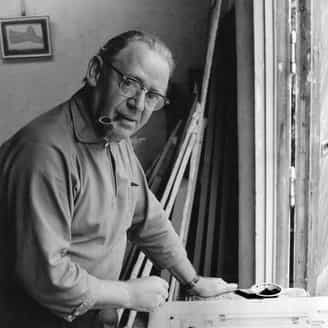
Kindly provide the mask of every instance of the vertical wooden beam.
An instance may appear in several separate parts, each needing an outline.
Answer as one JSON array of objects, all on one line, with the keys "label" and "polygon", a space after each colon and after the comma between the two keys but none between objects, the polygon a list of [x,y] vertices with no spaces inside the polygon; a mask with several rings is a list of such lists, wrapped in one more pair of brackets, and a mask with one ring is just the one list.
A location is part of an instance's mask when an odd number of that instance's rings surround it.
[{"label": "vertical wooden beam", "polygon": [[254,62],[255,104],[255,282],[274,280],[274,271],[276,255],[276,229],[276,191],[275,187],[276,183],[276,117],[275,115],[276,107],[275,60],[275,43],[274,22],[274,0],[253,2],[254,46]]},{"label": "vertical wooden beam", "polygon": [[276,262],[275,271],[275,281],[285,287],[289,287],[289,271],[290,227],[289,180],[290,173],[289,169],[291,164],[291,98],[290,75],[290,55],[289,51],[290,45],[289,20],[289,1],[283,1],[276,5],[275,10],[275,21],[277,68],[276,72],[277,126],[277,220],[277,224],[276,228],[277,236]]},{"label": "vertical wooden beam", "polygon": [[310,121],[311,81],[310,77],[311,71],[311,0],[299,0],[297,16],[298,20],[297,29],[298,27],[296,43],[297,45],[296,55],[297,77],[298,75],[297,83],[299,91],[296,104],[297,108],[296,117],[296,185],[295,192],[296,196],[295,211],[295,219],[294,257],[294,269],[293,286],[307,289],[307,270],[308,255],[307,253],[308,247],[309,187],[309,171],[310,149],[310,137],[309,133]]},{"label": "vertical wooden beam", "polygon": [[253,1],[249,0],[240,0],[235,2],[236,14],[236,42],[237,64],[237,88],[238,100],[237,104],[238,108],[238,149],[239,165],[238,169],[239,175],[239,257],[238,265],[239,275],[239,285],[242,289],[248,287],[255,282],[255,245],[254,241],[255,231],[254,219],[255,215],[255,196],[254,192],[255,188],[254,181],[255,181],[254,142],[255,138],[254,133],[254,78],[253,21]]},{"label": "vertical wooden beam", "polygon": [[[213,132],[211,126],[214,123],[210,120],[207,127],[207,131],[205,137],[205,151],[201,182],[201,197],[199,213],[197,223],[197,230],[193,263],[197,271],[200,271],[202,253],[203,233],[205,226],[205,212],[207,204],[208,182],[210,162],[212,154],[212,138]],[[220,16],[222,0],[216,0],[214,7],[211,12],[211,22],[210,20],[208,43],[203,75],[201,92],[200,97],[200,110],[202,115],[203,115],[205,108],[207,97],[209,84],[212,68],[212,64],[214,55]]]},{"label": "vertical wooden beam", "polygon": [[211,19],[209,29],[209,38],[204,68],[204,72],[202,82],[200,98],[200,103],[202,110],[204,110],[206,101],[210,77],[212,69],[212,64],[215,48],[217,32],[218,31],[222,0],[216,0],[213,8],[211,14]]},{"label": "vertical wooden beam", "polygon": [[265,203],[266,198],[265,191],[265,183],[266,179],[265,170],[265,156],[266,152],[265,145],[265,75],[265,62],[264,35],[265,31],[264,18],[264,1],[254,2],[254,15],[253,19],[254,29],[254,70],[255,114],[255,281],[257,282],[265,280],[265,222],[266,218]]},{"label": "vertical wooden beam", "polygon": [[276,264],[276,161],[277,157],[276,152],[276,124],[277,120],[276,115],[276,77],[275,72],[276,68],[275,53],[276,44],[275,23],[275,0],[264,1],[264,17],[265,31],[264,35],[265,65],[265,116],[265,147],[266,151],[265,156],[265,219],[265,272],[264,281],[274,281],[274,268]]},{"label": "vertical wooden beam", "polygon": [[[207,220],[204,257],[203,274],[210,277],[211,273],[212,262],[214,262],[213,255],[213,251],[215,236],[215,228],[217,216],[217,197],[219,182],[219,173],[220,153],[222,149],[219,144],[220,132],[220,127],[218,123],[218,115],[220,103],[216,101],[217,96],[216,89],[218,86],[215,74],[212,75],[210,90],[211,90],[208,99],[208,108],[212,115],[208,119],[214,123],[208,125],[208,133],[212,135],[210,139],[211,145],[211,154],[208,159],[210,162],[208,173],[208,191],[206,208]],[[224,220],[224,217],[219,219]],[[213,67],[215,67],[214,63]]]},{"label": "vertical wooden beam", "polygon": [[[186,246],[189,229],[191,215],[193,203],[194,195],[195,197],[196,184],[198,176],[198,172],[201,153],[203,137],[205,123],[203,118],[200,118],[199,125],[199,129],[197,135],[196,142],[193,148],[190,160],[189,171],[189,176],[187,186],[185,201],[183,205],[182,218],[180,227],[177,231],[181,239],[184,246]],[[179,285],[174,277],[172,277],[169,289],[169,301],[176,300],[179,292]]]},{"label": "vertical wooden beam", "polygon": [[311,24],[311,73],[310,126],[310,146],[309,181],[309,195],[308,252],[307,275],[307,288],[312,295],[327,295],[328,288],[327,251],[327,186],[328,160],[325,148],[320,148],[325,144],[328,139],[327,108],[328,66],[328,50],[326,38],[327,28],[328,3],[324,0],[313,0],[307,5],[311,10],[310,14]]},{"label": "vertical wooden beam", "polygon": [[[206,232],[206,228],[207,220],[206,220],[208,205],[209,189],[210,175],[210,171],[212,159],[213,140],[214,132],[214,121],[213,116],[214,106],[211,106],[208,111],[208,123],[206,129],[204,144],[204,150],[202,167],[200,175],[200,198],[199,203],[198,214],[196,224],[197,224],[196,231],[196,236],[193,260],[193,264],[196,270],[199,274],[203,274],[203,245],[204,237]],[[210,96],[214,96],[215,92],[210,92]]]}]

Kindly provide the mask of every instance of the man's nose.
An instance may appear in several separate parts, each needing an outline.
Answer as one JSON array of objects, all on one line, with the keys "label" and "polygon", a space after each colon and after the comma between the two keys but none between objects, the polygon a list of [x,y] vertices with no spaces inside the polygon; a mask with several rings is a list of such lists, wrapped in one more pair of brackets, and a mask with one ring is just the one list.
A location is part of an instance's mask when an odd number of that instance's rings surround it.
[{"label": "man's nose", "polygon": [[140,111],[144,111],[145,107],[145,100],[146,90],[141,90],[132,98],[133,106],[134,106],[136,110]]}]

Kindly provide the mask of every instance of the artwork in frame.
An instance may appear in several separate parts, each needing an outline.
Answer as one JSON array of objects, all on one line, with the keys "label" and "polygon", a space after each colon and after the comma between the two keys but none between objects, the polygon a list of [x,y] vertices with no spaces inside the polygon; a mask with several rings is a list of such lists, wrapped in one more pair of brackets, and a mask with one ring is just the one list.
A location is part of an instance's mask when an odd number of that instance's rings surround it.
[{"label": "artwork in frame", "polygon": [[43,57],[52,55],[52,51],[50,35],[49,18],[48,16],[34,16],[28,17],[22,16],[24,17],[6,18],[0,18],[0,30],[2,57],[5,59],[16,58],[20,58]]}]

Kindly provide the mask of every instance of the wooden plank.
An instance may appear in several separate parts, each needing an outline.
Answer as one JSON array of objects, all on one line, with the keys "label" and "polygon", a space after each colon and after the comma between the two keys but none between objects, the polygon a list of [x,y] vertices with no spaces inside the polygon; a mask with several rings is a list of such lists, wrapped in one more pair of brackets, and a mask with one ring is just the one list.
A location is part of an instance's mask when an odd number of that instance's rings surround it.
[{"label": "wooden plank", "polygon": [[298,12],[298,18],[297,27],[298,31],[296,44],[298,45],[296,52],[297,56],[297,75],[298,77],[297,84],[299,88],[296,105],[297,106],[296,117],[296,181],[295,192],[297,199],[295,206],[294,248],[293,273],[293,285],[298,287],[307,288],[307,274],[306,269],[307,265],[308,239],[308,226],[309,184],[309,161],[310,157],[309,118],[309,113],[311,94],[311,84],[307,78],[311,73],[311,65],[308,51],[311,47],[311,13],[310,2],[307,0],[299,0],[298,6],[304,10]]},{"label": "wooden plank", "polygon": [[276,184],[276,143],[277,139],[275,127],[276,127],[275,88],[275,76],[276,62],[275,57],[274,20],[274,10],[275,0],[253,2],[254,9],[253,13],[254,29],[254,56],[255,110],[255,224],[255,282],[268,281],[274,280],[274,270],[276,257],[275,250],[276,252],[274,233],[276,226],[276,192],[275,188]]},{"label": "wooden plank", "polygon": [[266,151],[265,146],[265,130],[264,126],[265,118],[265,61],[264,56],[265,52],[264,47],[265,34],[264,19],[264,4],[262,1],[254,3],[254,70],[255,92],[255,177],[255,282],[265,281],[265,221],[266,217],[265,204],[265,155]]},{"label": "wooden plank", "polygon": [[[218,210],[218,217],[220,218],[219,225],[219,234],[217,237],[218,241],[217,243],[218,251],[217,262],[217,266],[216,270],[218,275],[222,276],[225,270],[224,265],[225,265],[226,253],[228,250],[226,247],[226,242],[227,238],[226,236],[227,230],[227,225],[229,221],[227,214],[227,205],[229,202],[229,185],[231,181],[231,177],[227,174],[223,174],[222,180],[222,184],[224,192],[221,193],[221,198],[220,207]],[[223,166],[227,165],[229,161],[229,157],[227,160],[226,156],[223,161]]]},{"label": "wooden plank", "polygon": [[182,215],[187,196],[188,191],[188,186],[189,182],[187,178],[183,177],[177,196],[175,200],[172,212],[171,218],[171,222],[176,232],[180,235],[182,222]]},{"label": "wooden plank", "polygon": [[327,183],[328,175],[328,159],[327,154],[322,147],[328,139],[328,113],[327,109],[328,103],[328,45],[326,41],[326,34],[328,26],[328,2],[323,0],[314,0],[307,4],[311,10],[311,35],[312,39],[311,58],[312,65],[311,70],[311,97],[310,120],[310,166],[309,170],[310,174],[309,207],[309,233],[308,262],[307,268],[308,288],[313,295],[322,295],[328,293],[328,256],[327,252],[328,242],[328,223],[327,219],[328,211],[328,187]]},{"label": "wooden plank", "polygon": [[290,44],[289,33],[289,2],[284,2],[275,8],[277,20],[275,26],[277,41],[277,60],[280,65],[276,71],[277,76],[276,81],[277,94],[276,99],[277,103],[276,107],[277,113],[277,204],[277,217],[276,234],[277,238],[276,247],[275,281],[283,286],[289,286],[289,266],[290,260],[289,256],[290,242],[290,223],[289,182],[291,159],[291,96],[290,65],[289,48]]},{"label": "wooden plank", "polygon": [[206,225],[206,216],[208,201],[208,194],[210,171],[211,163],[212,159],[213,137],[214,126],[213,113],[213,108],[210,108],[207,120],[208,124],[206,128],[205,139],[204,153],[202,159],[202,164],[200,180],[200,187],[199,191],[200,197],[198,209],[198,213],[196,223],[196,231],[194,251],[193,258],[193,264],[196,271],[202,274],[202,269],[203,243],[204,233]]},{"label": "wooden plank", "polygon": [[241,288],[247,288],[255,282],[255,274],[254,270],[255,256],[255,246],[254,242],[255,228],[254,224],[255,210],[255,181],[254,142],[255,138],[254,133],[254,75],[253,22],[253,1],[235,1],[236,19],[236,45],[237,67],[237,108],[238,116],[237,120],[238,128],[238,150],[239,164],[238,168],[239,188],[239,248],[238,263],[239,279],[238,283]]},{"label": "wooden plank", "polygon": [[196,142],[192,152],[190,163],[189,181],[186,200],[183,213],[183,216],[180,234],[179,235],[181,236],[183,245],[186,245],[190,222],[191,214],[196,187],[196,184],[198,176],[200,160],[202,148],[205,126],[205,121],[203,118],[199,123],[200,127],[197,136]]},{"label": "wooden plank", "polygon": [[[208,127],[209,130],[205,148],[204,164],[203,169],[203,175],[201,179],[201,199],[199,213],[197,223],[197,229],[195,247],[193,262],[196,270],[199,271],[200,269],[201,252],[204,227],[205,211],[207,200],[206,202],[208,187],[208,171],[210,158],[206,156],[211,156],[211,140],[213,131]],[[209,29],[209,38],[205,62],[200,99],[200,106],[202,113],[204,113],[208,90],[210,77],[211,76],[213,60],[217,36],[222,0],[217,0],[211,13],[211,17]],[[209,126],[213,125],[212,124],[211,120],[209,120]]]},{"label": "wooden plank", "polygon": [[213,10],[212,8],[209,30],[209,39],[208,43],[203,75],[200,98],[200,103],[202,110],[204,110],[207,97],[207,93],[209,84],[210,77],[212,69],[212,65],[215,48],[217,33],[219,25],[219,19],[220,17],[222,0],[216,0],[215,3]]},{"label": "wooden plank", "polygon": [[163,165],[164,159],[166,159],[170,148],[176,144],[177,140],[177,133],[182,123],[182,122],[180,119],[171,133],[164,147],[164,148],[159,157],[156,164],[153,168],[149,176],[148,182],[150,186],[152,185],[153,181],[158,174],[159,170],[160,170],[162,165]]},{"label": "wooden plank", "polygon": [[184,156],[184,157],[179,168],[172,190],[172,192],[165,209],[167,212],[171,212],[177,194],[184,174],[191,155],[191,153],[196,141],[196,136],[194,132],[190,137],[189,140]]},{"label": "wooden plank", "polygon": [[[178,233],[181,239],[184,246],[186,246],[189,229],[194,196],[195,196],[196,185],[202,146],[204,131],[205,122],[203,119],[200,123],[200,127],[196,142],[192,152],[190,163],[189,176],[186,197],[183,210],[182,217],[181,225],[180,229]],[[168,301],[176,300],[179,293],[179,284],[176,279],[172,276],[170,284]]]},{"label": "wooden plank", "polygon": [[[217,99],[217,95],[216,91],[218,84],[214,74],[212,77],[208,102],[208,106],[213,108],[208,110],[213,115],[208,119],[213,120],[212,130],[213,128],[212,147],[212,152],[211,165],[209,175],[208,203],[207,226],[204,257],[203,273],[206,277],[211,275],[211,268],[213,260],[215,226],[217,219],[217,197],[219,182],[219,177],[222,172],[219,167],[221,154],[223,150],[220,146],[220,135],[221,131],[220,122],[220,118],[218,114],[220,111],[218,107],[220,103]],[[218,218],[221,220],[224,218],[220,217]]]},{"label": "wooden plank", "polygon": [[180,152],[183,144],[183,142],[187,136],[187,134],[190,134],[191,130],[193,130],[194,125],[196,121],[195,118],[200,116],[199,100],[196,87],[196,83],[193,92],[193,99],[192,103],[187,119],[185,123],[183,132],[181,133],[180,142],[178,148],[178,152]]},{"label": "wooden plank", "polygon": [[167,183],[167,187],[164,192],[162,197],[165,201],[163,204],[164,207],[166,204],[166,200],[167,200],[175,179],[180,166],[184,156],[184,154],[188,146],[190,139],[191,134],[195,132],[194,131],[197,126],[200,114],[198,109],[200,108],[198,105],[197,99],[195,99],[191,110],[192,114],[191,119],[186,130],[184,137],[181,142],[181,146],[179,147],[178,154],[171,173]]}]

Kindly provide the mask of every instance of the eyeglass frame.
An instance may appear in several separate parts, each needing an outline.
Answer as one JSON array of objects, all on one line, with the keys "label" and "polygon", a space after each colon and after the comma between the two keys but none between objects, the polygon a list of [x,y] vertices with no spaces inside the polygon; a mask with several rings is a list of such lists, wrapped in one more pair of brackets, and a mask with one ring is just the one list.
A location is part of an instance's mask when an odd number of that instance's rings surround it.
[{"label": "eyeglass frame", "polygon": [[[158,111],[160,110],[167,105],[170,104],[170,100],[165,96],[157,92],[153,91],[151,91],[144,86],[142,82],[138,78],[128,75],[125,74],[118,69],[111,63],[104,60],[102,60],[105,64],[115,71],[120,77],[121,79],[118,84],[120,89],[121,90],[122,90],[121,85],[123,80],[131,80],[139,85],[140,85],[140,90],[142,91],[146,91],[146,96],[148,92],[154,94],[163,98],[164,104],[160,107],[157,109],[153,108],[149,108],[153,111]],[[133,98],[137,95],[133,95],[135,96],[131,96],[131,98]],[[145,106],[146,104],[146,99],[145,101]],[[125,96],[124,93],[123,96]]]}]

